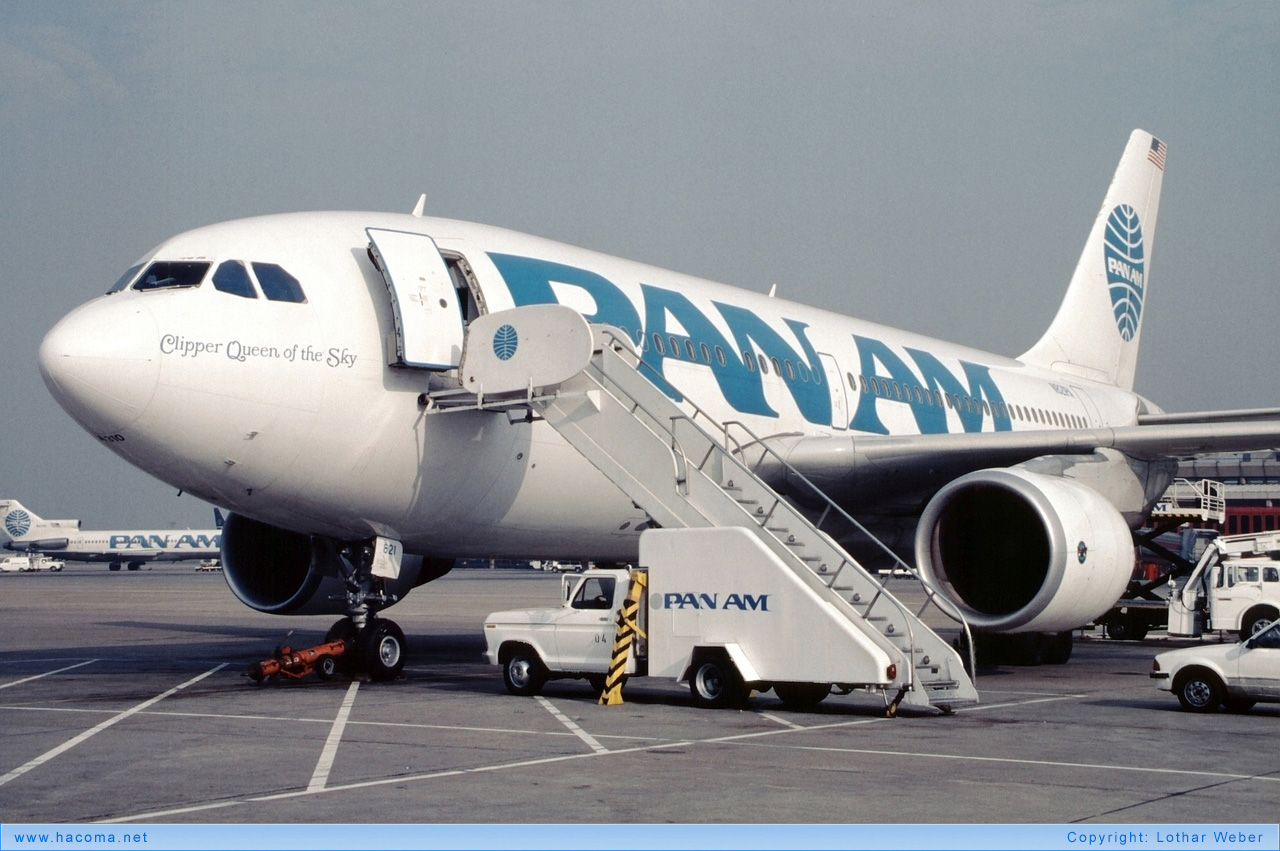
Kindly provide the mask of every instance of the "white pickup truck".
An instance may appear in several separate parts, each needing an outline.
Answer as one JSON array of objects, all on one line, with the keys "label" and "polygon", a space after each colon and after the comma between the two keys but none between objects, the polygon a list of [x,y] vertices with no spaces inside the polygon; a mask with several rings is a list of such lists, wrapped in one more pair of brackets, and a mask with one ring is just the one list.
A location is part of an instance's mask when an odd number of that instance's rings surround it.
[{"label": "white pickup truck", "polygon": [[744,529],[654,530],[641,539],[641,569],[597,569],[562,577],[562,604],[557,608],[494,612],[484,624],[488,662],[501,666],[507,690],[517,695],[536,695],[549,678],[581,678],[603,688],[613,655],[619,613],[636,572],[645,572],[648,586],[636,612],[639,637],[626,658],[624,675],[667,677],[689,684],[695,705],[712,708],[742,705],[752,689],[763,691],[771,687],[784,703],[800,707],[817,704],[837,686],[844,694],[856,688],[885,691],[902,687],[904,675],[890,655],[795,574],[777,569],[762,555],[764,546]]}]

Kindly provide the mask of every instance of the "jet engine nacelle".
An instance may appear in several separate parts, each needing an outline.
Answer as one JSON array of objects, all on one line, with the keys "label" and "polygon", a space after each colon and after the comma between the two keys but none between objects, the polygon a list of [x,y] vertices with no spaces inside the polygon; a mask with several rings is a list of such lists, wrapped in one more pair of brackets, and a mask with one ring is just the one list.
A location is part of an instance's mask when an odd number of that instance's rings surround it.
[{"label": "jet engine nacelle", "polygon": [[960,608],[972,627],[1001,632],[1056,632],[1076,628],[1107,611],[1125,590],[1134,566],[1134,548],[1130,531],[1118,510],[1096,491],[1077,482],[1016,468],[980,470],[960,477],[940,490],[923,511],[916,534],[916,558],[925,579]]},{"label": "jet engine nacelle", "polygon": [[[346,614],[345,585],[341,577],[340,558],[332,541],[286,530],[232,513],[227,517],[221,533],[221,561],[226,582],[237,598],[249,607],[266,613],[296,615],[327,614]],[[384,591],[400,600],[414,587],[444,574],[452,564],[437,565],[433,559],[425,565],[422,556],[404,555],[398,579],[385,581]]]}]

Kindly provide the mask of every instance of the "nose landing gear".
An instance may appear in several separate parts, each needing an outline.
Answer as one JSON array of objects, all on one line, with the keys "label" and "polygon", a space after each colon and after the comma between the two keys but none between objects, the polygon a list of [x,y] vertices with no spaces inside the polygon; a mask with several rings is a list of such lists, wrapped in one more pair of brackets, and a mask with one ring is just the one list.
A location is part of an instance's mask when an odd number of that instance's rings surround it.
[{"label": "nose landing gear", "polygon": [[330,679],[339,672],[354,676],[367,676],[371,681],[380,682],[392,680],[400,676],[406,661],[406,643],[404,633],[394,621],[376,616],[376,611],[397,601],[396,597],[385,592],[382,579],[372,573],[373,549],[363,544],[344,546],[336,552],[346,590],[345,595],[337,598],[345,601],[348,615],[335,623],[328,631],[323,644],[299,651],[282,646],[271,659],[251,664],[249,674],[257,683],[281,677],[297,679],[314,671],[323,679]]}]

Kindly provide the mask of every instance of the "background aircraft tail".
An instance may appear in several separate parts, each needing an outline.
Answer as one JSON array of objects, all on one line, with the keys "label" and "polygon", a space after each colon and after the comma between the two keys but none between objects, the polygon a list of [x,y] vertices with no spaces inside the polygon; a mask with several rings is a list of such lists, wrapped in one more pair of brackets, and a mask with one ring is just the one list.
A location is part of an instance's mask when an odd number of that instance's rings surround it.
[{"label": "background aircraft tail", "polygon": [[15,540],[37,537],[49,533],[63,533],[78,530],[81,522],[77,520],[46,520],[24,506],[19,501],[12,499],[0,499],[0,527],[9,538]]},{"label": "background aircraft tail", "polygon": [[1167,146],[1144,130],[1133,131],[1085,245],[1065,297],[1047,333],[1018,359],[1027,364],[1132,390],[1152,251]]}]

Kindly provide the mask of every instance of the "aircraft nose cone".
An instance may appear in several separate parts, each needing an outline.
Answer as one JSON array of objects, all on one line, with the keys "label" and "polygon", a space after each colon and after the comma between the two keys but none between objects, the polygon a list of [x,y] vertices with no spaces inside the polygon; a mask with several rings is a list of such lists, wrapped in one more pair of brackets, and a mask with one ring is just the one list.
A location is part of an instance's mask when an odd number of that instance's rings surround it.
[{"label": "aircraft nose cone", "polygon": [[155,394],[160,372],[157,325],[150,311],[137,299],[113,295],[103,297],[74,310],[53,326],[44,338],[39,351],[40,369],[46,384],[59,404],[88,431],[100,437],[118,432],[139,418]]}]

